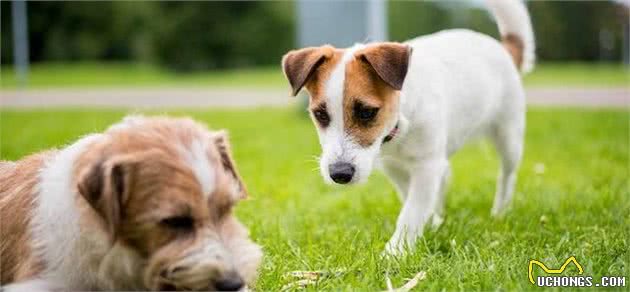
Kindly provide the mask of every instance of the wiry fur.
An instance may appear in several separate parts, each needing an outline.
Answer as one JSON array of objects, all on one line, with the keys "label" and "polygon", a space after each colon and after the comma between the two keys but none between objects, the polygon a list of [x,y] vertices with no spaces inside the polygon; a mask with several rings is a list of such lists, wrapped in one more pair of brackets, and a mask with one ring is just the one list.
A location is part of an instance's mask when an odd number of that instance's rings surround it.
[{"label": "wiry fur", "polygon": [[[90,135],[55,153],[38,154],[17,162],[0,164],[0,207],[2,211],[2,283],[8,291],[49,289],[58,290],[123,290],[176,289],[211,290],[217,287],[217,281],[229,277],[250,283],[254,280],[261,255],[260,248],[249,240],[247,230],[231,215],[231,207],[246,195],[239,176],[235,172],[228,149],[217,147],[217,142],[226,140],[224,133],[212,133],[192,120],[183,119],[131,117],[111,127],[105,133]],[[187,214],[194,219],[194,233],[172,230],[162,224],[162,219]],[[125,172],[120,175],[107,172],[113,166],[121,166]],[[118,218],[103,215],[119,209],[123,212]],[[230,159],[230,169],[226,168],[224,159]],[[119,190],[125,193],[110,194]],[[116,186],[107,188],[114,181]],[[95,191],[103,193],[86,194]]]}]

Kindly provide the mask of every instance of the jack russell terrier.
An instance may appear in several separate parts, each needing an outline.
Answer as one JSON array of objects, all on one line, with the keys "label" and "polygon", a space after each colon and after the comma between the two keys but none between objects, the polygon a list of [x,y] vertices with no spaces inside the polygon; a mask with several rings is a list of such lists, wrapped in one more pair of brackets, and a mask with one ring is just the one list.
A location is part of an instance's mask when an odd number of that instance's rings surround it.
[{"label": "jack russell terrier", "polygon": [[103,133],[86,136],[62,150],[37,153],[17,162],[0,162],[0,232],[1,284],[6,291],[131,290],[240,290],[253,281],[262,255],[261,248],[248,239],[248,232],[233,215],[232,207],[248,195],[232,160],[226,135],[222,132],[211,132],[191,119],[158,117],[135,117],[126,118]]},{"label": "jack russell terrier", "polygon": [[386,43],[357,44],[347,49],[339,49],[329,45],[305,48],[288,52],[282,59],[282,68],[295,96],[304,86],[309,94],[309,110],[317,130],[322,150],[320,161],[321,176],[329,183],[348,184],[366,181],[375,163],[381,166],[395,186],[403,203],[394,234],[386,246],[386,253],[396,255],[413,246],[428,221],[435,227],[441,225],[445,191],[449,173],[449,157],[470,139],[479,136],[489,137],[496,147],[501,158],[501,164],[492,214],[500,215],[510,203],[523,148],[523,137],[525,126],[525,96],[519,72],[529,72],[533,67],[535,56],[534,37],[528,12],[520,0],[488,0],[488,5],[495,16],[502,39],[501,43],[484,34],[462,29],[448,30],[410,40],[404,43]]}]

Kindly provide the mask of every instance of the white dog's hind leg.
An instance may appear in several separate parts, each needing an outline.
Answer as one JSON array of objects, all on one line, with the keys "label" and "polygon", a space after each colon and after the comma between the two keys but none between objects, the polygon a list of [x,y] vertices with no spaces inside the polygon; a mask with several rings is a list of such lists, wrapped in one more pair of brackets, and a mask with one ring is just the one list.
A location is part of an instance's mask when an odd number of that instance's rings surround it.
[{"label": "white dog's hind leg", "polygon": [[412,248],[417,238],[421,236],[425,225],[430,218],[434,215],[438,206],[443,201],[439,198],[440,194],[440,185],[448,166],[448,162],[446,158],[433,158],[429,160],[424,161],[416,168],[412,169],[410,180],[409,191],[400,214],[397,221],[396,230],[386,246],[386,252],[392,255],[401,255],[405,250],[405,246]]},{"label": "white dog's hind leg", "polygon": [[511,201],[516,181],[517,170],[522,156],[523,147],[524,117],[524,113],[520,116],[515,117],[508,123],[498,125],[492,136],[492,139],[501,158],[501,168],[498,175],[496,191],[494,202],[491,213],[494,216],[501,216]]}]

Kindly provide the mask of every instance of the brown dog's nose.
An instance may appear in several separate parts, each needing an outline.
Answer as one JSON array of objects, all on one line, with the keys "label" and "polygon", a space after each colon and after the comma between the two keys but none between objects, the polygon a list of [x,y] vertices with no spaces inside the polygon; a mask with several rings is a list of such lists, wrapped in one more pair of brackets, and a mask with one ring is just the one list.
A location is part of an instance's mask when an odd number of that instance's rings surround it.
[{"label": "brown dog's nose", "polygon": [[351,181],[355,172],[355,168],[352,164],[344,162],[338,162],[329,166],[329,170],[331,179],[336,183],[341,184],[345,184]]},{"label": "brown dog's nose", "polygon": [[218,279],[215,283],[215,289],[219,291],[237,291],[244,287],[245,284],[243,280],[238,274],[234,273],[230,273]]}]

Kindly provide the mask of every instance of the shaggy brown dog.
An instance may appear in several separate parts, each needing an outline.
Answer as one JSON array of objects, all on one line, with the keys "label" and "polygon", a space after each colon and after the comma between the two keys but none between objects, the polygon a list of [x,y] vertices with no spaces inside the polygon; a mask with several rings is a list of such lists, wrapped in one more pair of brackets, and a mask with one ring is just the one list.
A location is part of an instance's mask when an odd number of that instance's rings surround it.
[{"label": "shaggy brown dog", "polygon": [[249,240],[247,231],[232,214],[233,205],[248,195],[234,165],[225,132],[211,132],[191,119],[129,117],[100,134],[88,135],[60,151],[49,151],[29,156],[17,162],[0,162],[0,233],[1,282],[6,290],[42,290],[238,290],[254,280],[262,253],[259,247]]}]

